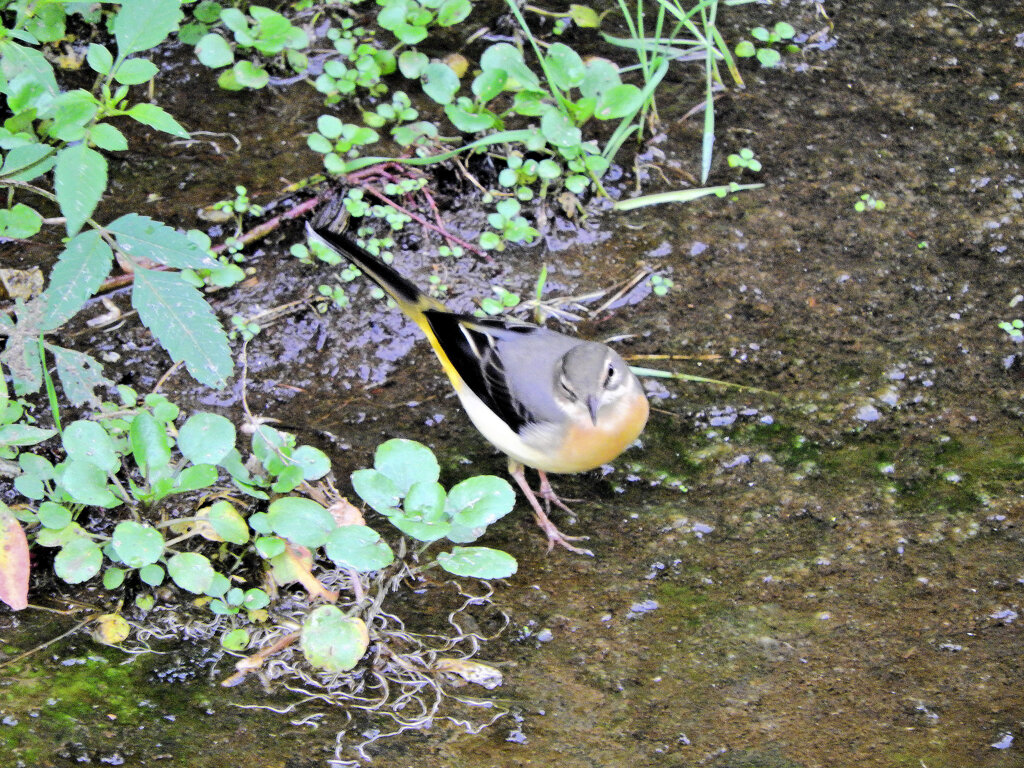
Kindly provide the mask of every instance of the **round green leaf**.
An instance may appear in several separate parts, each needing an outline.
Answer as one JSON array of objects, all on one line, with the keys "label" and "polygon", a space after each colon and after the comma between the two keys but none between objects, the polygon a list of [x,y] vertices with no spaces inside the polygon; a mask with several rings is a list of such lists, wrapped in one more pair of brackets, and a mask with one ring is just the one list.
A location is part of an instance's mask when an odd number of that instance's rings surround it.
[{"label": "round green leaf", "polygon": [[300,643],[305,656],[313,666],[332,673],[348,671],[355,667],[367,650],[369,643],[369,635],[365,623],[359,618],[345,616],[340,609],[331,605],[325,605],[317,608],[309,614],[303,624]]},{"label": "round green leaf", "polygon": [[307,481],[317,480],[325,476],[331,469],[331,462],[324,452],[312,446],[302,444],[292,453],[292,460],[301,467],[303,479]]},{"label": "round green leaf", "polygon": [[112,538],[112,545],[120,561],[131,568],[139,568],[157,561],[163,552],[164,540],[160,532],[153,528],[134,521],[129,520],[120,522],[114,530]]},{"label": "round green leaf", "polygon": [[472,9],[472,3],[468,0],[444,0],[438,8],[437,13],[436,21],[439,26],[445,27],[452,26],[466,19],[469,15]]},{"label": "round green leaf", "polygon": [[557,147],[575,147],[581,143],[582,137],[580,129],[576,127],[568,117],[557,109],[552,107],[547,110],[542,116],[540,125],[542,134],[553,145]]},{"label": "round green leaf", "polygon": [[602,120],[618,119],[633,114],[641,108],[644,100],[642,90],[631,84],[620,84],[611,87],[602,93],[598,98],[594,113],[595,117]]},{"label": "round green leaf", "polygon": [[317,128],[320,134],[331,141],[336,140],[341,137],[345,124],[338,118],[332,115],[321,115],[317,120]]},{"label": "round green leaf", "polygon": [[734,50],[735,56],[745,58],[754,56],[756,52],[755,46],[749,41],[744,40],[737,44]]},{"label": "round green leaf", "polygon": [[68,583],[73,584],[81,583],[95,576],[101,568],[103,557],[100,547],[89,538],[81,537],[75,537],[66,543],[57,554],[54,561],[54,569],[58,577]]},{"label": "round green leaf", "polygon": [[214,597],[223,597],[231,588],[231,583],[227,577],[218,572],[214,571],[209,586],[205,589],[205,594]]},{"label": "round green leaf", "polygon": [[116,567],[109,567],[104,571],[103,580],[103,585],[105,589],[112,590],[121,586],[125,580],[126,572],[124,569]]},{"label": "round green leaf", "polygon": [[225,500],[219,500],[206,509],[207,518],[216,533],[227,542],[240,545],[245,544],[249,541],[249,526],[231,503]]},{"label": "round green leaf", "polygon": [[96,43],[90,43],[87,51],[86,60],[90,68],[100,74],[107,74],[113,64],[113,57],[109,50],[105,47]]},{"label": "round green leaf", "polygon": [[402,495],[397,486],[392,480],[380,471],[373,469],[362,469],[352,473],[351,480],[354,489],[366,504],[379,513],[388,516],[398,513],[397,507],[401,499]]},{"label": "round green leaf", "polygon": [[117,506],[122,503],[110,490],[105,472],[87,461],[72,458],[63,464],[59,472],[58,482],[65,491],[71,496],[73,501],[80,504],[110,508]]},{"label": "round green leaf", "polygon": [[584,78],[585,68],[582,60],[578,53],[568,46],[562,43],[554,43],[547,51],[547,70],[556,86],[563,90],[567,90],[580,84]]},{"label": "round green leaf", "polygon": [[227,650],[234,651],[243,651],[248,647],[250,638],[248,631],[242,628],[237,628],[223,635],[221,639],[221,646]]},{"label": "round green leaf", "polygon": [[286,548],[286,542],[282,539],[276,536],[264,536],[256,539],[255,546],[258,553],[265,559],[271,559],[283,553]]},{"label": "round green leaf", "polygon": [[272,528],[276,534],[299,545],[314,548],[324,544],[336,524],[330,513],[321,505],[309,499],[301,497],[284,497],[276,500],[270,504],[267,513]]},{"label": "round green leaf", "polygon": [[204,556],[197,553],[186,552],[176,554],[167,561],[167,571],[174,582],[180,587],[188,591],[198,594],[204,594],[213,583],[215,572],[208,559]]},{"label": "round green leaf", "polygon": [[757,49],[756,56],[762,67],[767,68],[774,68],[781,62],[781,54],[776,50],[769,48]]},{"label": "round green leaf", "polygon": [[431,62],[423,71],[423,92],[437,103],[444,105],[451,102],[460,85],[458,76],[449,66],[441,62]]},{"label": "round green leaf", "polygon": [[438,564],[447,571],[456,575],[470,577],[487,579],[498,578],[506,578],[514,574],[517,570],[517,563],[514,557],[505,552],[487,547],[456,547],[449,553],[440,553],[437,558]]},{"label": "round green leaf", "polygon": [[236,62],[232,70],[236,81],[240,86],[256,89],[264,88],[269,82],[269,75],[267,71],[261,67],[247,60]]},{"label": "round green leaf", "polygon": [[154,563],[145,566],[138,570],[139,578],[145,583],[154,587],[158,586],[163,582],[165,574],[163,567]]},{"label": "round green leaf", "polygon": [[121,463],[113,440],[100,424],[86,420],[79,420],[67,425],[62,436],[62,442],[65,450],[69,457],[83,460],[102,470],[106,473],[113,473],[120,469]]},{"label": "round green leaf", "polygon": [[258,610],[266,607],[270,603],[270,599],[266,592],[259,588],[252,588],[245,591],[243,595],[242,605],[248,610]]},{"label": "round green leaf", "polygon": [[487,526],[509,513],[513,508],[516,500],[515,493],[507,481],[497,476],[477,476],[466,479],[452,488],[448,495],[447,508],[456,524],[469,527]]},{"label": "round green leaf", "polygon": [[451,524],[447,521],[433,522],[425,522],[408,518],[403,516],[396,516],[389,519],[392,524],[407,536],[426,543],[436,541],[447,536],[451,528]]},{"label": "round green leaf", "polygon": [[428,481],[424,481],[413,484],[406,496],[403,505],[404,517],[412,519],[418,519],[424,522],[438,522],[445,519],[445,506],[446,496],[444,488],[438,482]]},{"label": "round green leaf", "polygon": [[353,568],[361,572],[380,570],[395,560],[393,552],[387,543],[383,541],[377,532],[364,525],[347,525],[337,527],[329,536],[325,549],[327,554],[338,566]]},{"label": "round green leaf", "polygon": [[178,447],[182,454],[194,464],[216,464],[223,460],[235,445],[236,431],[231,421],[221,415],[210,413],[194,413],[182,426],[178,435]]},{"label": "round green leaf", "polygon": [[398,56],[398,67],[403,76],[409,79],[418,79],[423,73],[426,67],[429,63],[429,58],[421,52],[413,50],[405,50]]},{"label": "round green leaf", "polygon": [[484,71],[473,80],[471,90],[481,103],[485,103],[494,98],[503,91],[508,80],[508,75],[504,70],[498,69],[493,69]]},{"label": "round green leaf", "polygon": [[440,474],[440,468],[432,452],[427,446],[415,441],[404,439],[391,439],[380,445],[375,452],[374,467],[393,481],[401,496],[405,494],[414,483],[437,481]]},{"label": "round green leaf", "polygon": [[72,512],[65,507],[50,501],[45,501],[39,507],[37,515],[40,523],[46,528],[57,530],[62,529],[70,523],[72,518]]},{"label": "round green leaf", "polygon": [[170,447],[167,434],[163,426],[148,412],[142,411],[133,418],[129,431],[130,446],[137,465],[147,477],[151,475],[153,471],[168,464],[170,460]]}]

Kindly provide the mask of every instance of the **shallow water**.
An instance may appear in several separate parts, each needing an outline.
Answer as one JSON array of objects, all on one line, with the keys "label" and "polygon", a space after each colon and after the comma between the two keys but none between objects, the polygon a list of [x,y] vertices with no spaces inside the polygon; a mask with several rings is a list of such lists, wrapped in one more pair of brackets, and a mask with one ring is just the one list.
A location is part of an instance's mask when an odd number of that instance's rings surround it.
[{"label": "shallow water", "polygon": [[[1015,3],[827,3],[837,45],[792,58],[778,71],[744,70],[747,86],[719,100],[716,182],[731,179],[724,155],[750,145],[764,164],[765,189],[728,199],[594,218],[584,244],[561,231],[549,245],[501,258],[497,265],[448,264],[453,306],[463,309],[493,281],[528,293],[543,260],[554,270],[550,284],[575,294],[627,279],[638,260],[671,276],[675,289],[578,326],[587,338],[627,337],[622,354],[717,355],[680,364],[685,371],[760,388],[757,392],[676,383],[652,384],[654,414],[640,446],[626,453],[611,473],[557,479],[578,514],[564,529],[590,534],[595,559],[543,552],[542,537],[522,510],[495,525],[485,541],[517,556],[521,569],[495,596],[514,626],[480,655],[504,666],[505,686],[488,694],[513,712],[477,736],[449,724],[379,742],[369,750],[382,766],[801,766],[1024,766],[1024,675],[1020,661],[1024,572],[1020,351],[995,324],[1017,315],[1006,304],[1021,290],[1024,13]],[[311,704],[285,717],[237,708],[239,704],[285,704],[295,697],[265,693],[255,681],[225,692],[216,686],[229,662],[187,648],[132,663],[79,635],[23,662],[0,685],[19,694],[0,727],[18,765],[313,766],[333,755],[343,715]],[[330,452],[339,479],[369,462],[373,445],[393,435],[423,439],[441,455],[447,482],[505,466],[471,429],[414,328],[359,289],[352,292],[355,309],[323,315],[307,310],[285,316],[250,345],[248,399],[255,412],[273,416]],[[288,148],[255,161],[214,154],[215,174],[191,151],[147,178],[129,159],[121,178],[161,193],[153,213],[190,227],[189,211],[225,195],[224,178],[266,194],[316,169],[293,123],[316,108],[266,94],[228,97],[185,123],[268,121],[269,127],[243,132],[254,148],[262,130]],[[266,246],[251,285],[232,291],[218,307],[248,314],[303,297],[321,281],[315,273],[285,259],[293,232]],[[647,191],[695,167],[700,121],[678,119],[700,95],[683,84],[661,104],[667,134]],[[95,348],[141,349],[135,368],[142,389],[167,368],[143,333],[129,328],[115,337],[81,336]],[[74,620],[1,614],[8,653],[68,630]],[[786,20],[808,34],[827,26],[809,2],[750,11],[756,21]],[[239,387],[211,395],[176,376],[177,398],[237,415]],[[417,255],[401,262],[403,271],[425,282],[430,260]],[[886,210],[857,213],[853,204],[866,192],[886,202]],[[172,113],[186,104],[185,96],[168,96]]]}]

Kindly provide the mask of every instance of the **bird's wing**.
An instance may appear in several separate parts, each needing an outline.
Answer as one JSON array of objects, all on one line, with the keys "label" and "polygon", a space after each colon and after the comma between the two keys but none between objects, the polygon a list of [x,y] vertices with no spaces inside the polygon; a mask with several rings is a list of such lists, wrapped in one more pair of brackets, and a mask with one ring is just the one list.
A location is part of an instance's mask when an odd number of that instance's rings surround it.
[{"label": "bird's wing", "polygon": [[466,386],[517,434],[527,425],[538,421],[538,417],[512,390],[507,372],[498,348],[502,342],[521,340],[544,330],[537,326],[510,320],[482,319],[440,310],[427,309],[423,313],[441,349]]}]

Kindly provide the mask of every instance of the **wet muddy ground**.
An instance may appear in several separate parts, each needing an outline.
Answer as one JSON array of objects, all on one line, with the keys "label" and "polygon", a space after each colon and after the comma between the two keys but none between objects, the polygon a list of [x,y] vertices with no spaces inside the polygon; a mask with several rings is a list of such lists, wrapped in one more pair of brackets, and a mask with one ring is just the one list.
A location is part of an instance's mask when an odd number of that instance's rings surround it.
[{"label": "wet muddy ground", "polygon": [[[764,189],[724,200],[593,217],[576,233],[557,229],[546,245],[501,257],[496,265],[438,263],[413,254],[400,267],[422,283],[434,268],[451,270],[452,306],[465,308],[493,282],[527,292],[543,261],[551,266],[553,291],[584,292],[626,279],[640,261],[672,277],[676,287],[578,326],[581,336],[623,337],[622,354],[717,355],[682,363],[684,370],[768,390],[755,392],[678,383],[651,384],[653,415],[640,446],[624,454],[611,473],[557,479],[557,489],[576,501],[577,520],[564,527],[589,534],[596,558],[543,552],[542,538],[523,509],[494,525],[484,542],[515,553],[521,569],[494,597],[514,625],[480,655],[504,668],[506,684],[488,695],[513,713],[476,736],[449,724],[380,742],[369,749],[380,766],[477,766],[815,768],[827,766],[942,768],[1024,766],[1024,539],[1024,459],[1021,351],[996,324],[1016,316],[1007,303],[1024,289],[1024,10],[1014,3],[826,3],[837,45],[788,58],[780,71],[744,70],[748,88],[721,96],[715,182],[730,180],[724,155],[750,145],[763,163]],[[192,649],[133,662],[77,636],[36,657],[16,679],[19,703],[4,707],[3,729],[20,729],[14,765],[314,766],[332,756],[344,716],[312,704],[282,717],[236,706],[295,701],[252,683],[224,692],[215,685],[229,665]],[[321,315],[309,310],[288,314],[250,344],[248,402],[329,451],[340,479],[370,461],[373,445],[393,435],[421,439],[441,455],[447,481],[505,467],[460,412],[426,346],[407,323],[360,288],[350,289],[355,308]],[[194,149],[173,157],[174,182],[126,163],[121,183],[162,194],[154,212],[189,227],[188,210],[225,196],[224,178],[267,193],[316,169],[297,123],[318,111],[266,93],[232,97],[185,122],[190,128],[265,118],[274,141],[265,165],[232,154],[207,156],[218,168],[212,175]],[[296,228],[254,260],[256,279],[220,300],[221,310],[249,314],[307,296],[323,278],[286,256]],[[655,146],[646,192],[695,169],[700,125],[680,117],[700,97],[681,79],[661,102],[667,139]],[[808,34],[827,26],[810,2],[749,10],[750,23],[784,19]],[[173,380],[178,399],[237,416],[239,385],[220,393],[199,390],[180,375]],[[21,649],[70,627],[58,619],[27,615],[31,636],[2,619]],[[146,349],[146,336],[130,328],[115,336],[81,338],[95,348]],[[143,390],[165,372],[167,361],[141,355],[132,376]],[[867,192],[886,203],[885,210],[858,213],[853,206]]]}]

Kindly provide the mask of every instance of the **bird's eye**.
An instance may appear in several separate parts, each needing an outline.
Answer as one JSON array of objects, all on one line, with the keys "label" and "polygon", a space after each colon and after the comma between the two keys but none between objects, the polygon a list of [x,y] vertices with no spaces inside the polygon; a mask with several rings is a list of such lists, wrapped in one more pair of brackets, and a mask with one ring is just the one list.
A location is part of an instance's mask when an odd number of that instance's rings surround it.
[{"label": "bird's eye", "polygon": [[614,379],[616,374],[616,369],[613,364],[609,364],[605,376],[604,383],[604,387],[607,388],[610,386]]}]

